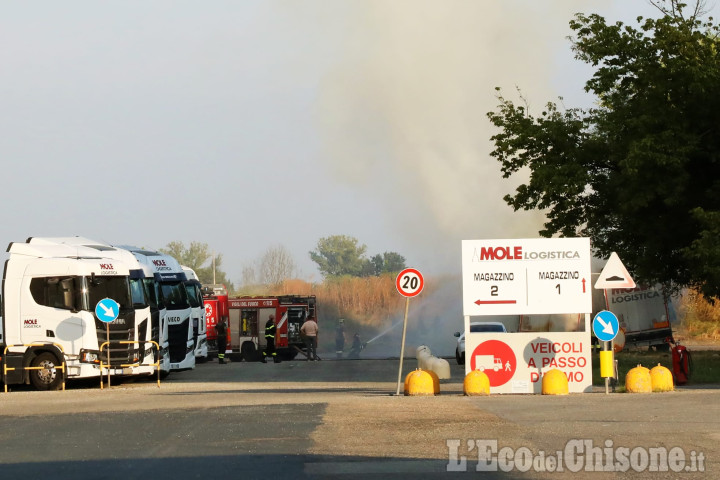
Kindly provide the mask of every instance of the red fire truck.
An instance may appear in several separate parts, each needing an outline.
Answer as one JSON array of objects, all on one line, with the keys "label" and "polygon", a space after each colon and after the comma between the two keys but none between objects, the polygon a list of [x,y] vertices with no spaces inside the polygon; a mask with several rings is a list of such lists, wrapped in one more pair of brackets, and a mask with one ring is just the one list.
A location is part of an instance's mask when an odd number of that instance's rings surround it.
[{"label": "red fire truck", "polygon": [[[203,285],[202,289],[206,318],[208,348],[209,356],[217,355],[217,336],[215,327],[220,319],[224,319],[227,323],[229,318],[228,305],[228,292],[224,285]],[[229,338],[229,330],[228,332],[228,340],[227,345],[230,345]]]},{"label": "red fire truck", "polygon": [[259,360],[260,355],[266,344],[264,335],[266,323],[270,315],[274,314],[277,327],[275,345],[279,356],[284,359],[292,359],[305,347],[300,335],[300,328],[306,319],[312,318],[317,321],[315,296],[284,295],[284,296],[260,296],[232,298],[228,299],[229,322],[229,334],[228,349],[235,353],[240,353],[243,359],[247,361]]}]

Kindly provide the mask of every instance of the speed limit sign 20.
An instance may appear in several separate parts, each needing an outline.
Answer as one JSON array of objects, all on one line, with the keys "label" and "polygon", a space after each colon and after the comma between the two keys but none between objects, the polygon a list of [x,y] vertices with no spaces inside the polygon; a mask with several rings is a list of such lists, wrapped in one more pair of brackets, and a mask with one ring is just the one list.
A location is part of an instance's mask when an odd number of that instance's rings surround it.
[{"label": "speed limit sign 20", "polygon": [[396,281],[396,288],[400,294],[406,297],[413,297],[419,294],[423,290],[424,284],[423,276],[418,270],[411,268],[407,268],[398,274]]}]

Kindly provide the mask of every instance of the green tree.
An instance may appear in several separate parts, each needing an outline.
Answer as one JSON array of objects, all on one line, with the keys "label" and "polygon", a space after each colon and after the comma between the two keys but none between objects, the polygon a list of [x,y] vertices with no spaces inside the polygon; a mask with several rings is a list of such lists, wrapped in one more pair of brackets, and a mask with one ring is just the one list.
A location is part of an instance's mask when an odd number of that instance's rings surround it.
[{"label": "green tree", "polygon": [[191,242],[189,246],[185,247],[184,242],[174,241],[167,244],[165,248],[158,249],[161,252],[170,255],[183,265],[192,268],[196,273],[201,283],[206,284],[212,284],[215,278],[215,283],[225,285],[230,291],[234,290],[233,283],[229,281],[225,272],[221,270],[222,259],[222,255],[215,255],[213,266],[212,255],[209,247],[206,243],[196,242]]},{"label": "green tree", "polygon": [[398,273],[406,267],[405,258],[401,255],[395,252],[385,252],[382,255],[378,254],[372,257],[369,262],[372,266],[372,275],[379,276],[388,273]]},{"label": "green tree", "polygon": [[406,268],[406,261],[405,257],[396,252],[384,252],[383,257],[383,266],[382,273],[398,273]]},{"label": "green tree", "polygon": [[211,257],[211,253],[207,244],[199,242],[191,242],[189,246],[185,247],[184,243],[179,241],[174,241],[167,244],[165,248],[158,249],[161,252],[170,255],[180,262],[182,265],[187,266],[196,271],[204,265]]},{"label": "green tree", "polygon": [[398,272],[405,268],[405,257],[395,252],[386,252],[382,255],[378,254],[368,259],[365,255],[367,249],[365,245],[358,245],[358,239],[341,234],[319,239],[316,251],[309,252],[312,260],[317,264],[322,275],[327,277],[347,275],[361,277],[379,276],[386,273],[393,273]]},{"label": "green tree", "polygon": [[365,260],[364,255],[366,251],[366,245],[358,245],[358,240],[352,237],[341,235],[334,235],[328,237],[322,238],[318,241],[316,250],[309,252],[311,259],[316,263],[321,274],[325,276],[339,276],[344,275],[361,276],[365,265]]},{"label": "green tree", "polygon": [[516,210],[544,210],[548,218],[540,235],[590,236],[599,254],[605,257],[615,250],[637,279],[644,282],[661,282],[668,286],[697,286],[709,297],[720,295],[720,241],[720,139],[720,32],[711,20],[701,21],[700,2],[691,13],[679,0],[653,2],[663,13],[658,19],[637,18],[638,28],[619,23],[609,24],[601,16],[577,14],[569,24],[576,34],[571,43],[577,59],[596,67],[593,75],[584,87],[598,98],[595,109],[564,109],[551,102],[538,116],[532,116],[523,98],[517,105],[500,94],[498,110],[487,115],[500,132],[493,136],[494,148],[491,155],[501,163],[504,178],[519,172],[529,172],[529,180],[504,199]]}]

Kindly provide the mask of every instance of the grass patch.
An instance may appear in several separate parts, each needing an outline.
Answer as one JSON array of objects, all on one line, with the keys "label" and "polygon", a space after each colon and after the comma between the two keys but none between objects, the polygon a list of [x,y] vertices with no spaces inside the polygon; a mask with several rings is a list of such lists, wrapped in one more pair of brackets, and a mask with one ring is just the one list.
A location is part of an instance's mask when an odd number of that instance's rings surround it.
[{"label": "grass patch", "polygon": [[[672,371],[672,358],[670,352],[636,351],[629,350],[615,354],[615,358],[618,362],[618,386],[624,390],[625,377],[630,370],[639,364],[650,369],[659,364]],[[709,384],[720,384],[720,351],[690,351],[692,360],[691,373],[688,385]],[[598,354],[593,354],[593,385],[604,386],[606,381],[600,376],[600,366]]]},{"label": "grass patch", "polygon": [[678,303],[678,313],[681,320],[681,327],[688,337],[700,340],[708,340],[715,341],[720,340],[720,302],[710,303],[701,293],[691,289],[684,295],[680,299]]}]

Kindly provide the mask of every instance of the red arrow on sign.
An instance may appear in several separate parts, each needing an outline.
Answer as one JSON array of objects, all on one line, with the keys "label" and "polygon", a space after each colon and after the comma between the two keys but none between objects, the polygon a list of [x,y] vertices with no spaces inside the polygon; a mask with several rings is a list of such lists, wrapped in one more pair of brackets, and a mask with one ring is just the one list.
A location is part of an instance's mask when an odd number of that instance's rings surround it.
[{"label": "red arrow on sign", "polygon": [[518,302],[515,300],[478,300],[474,302],[474,303],[478,305],[489,304],[515,304]]}]

